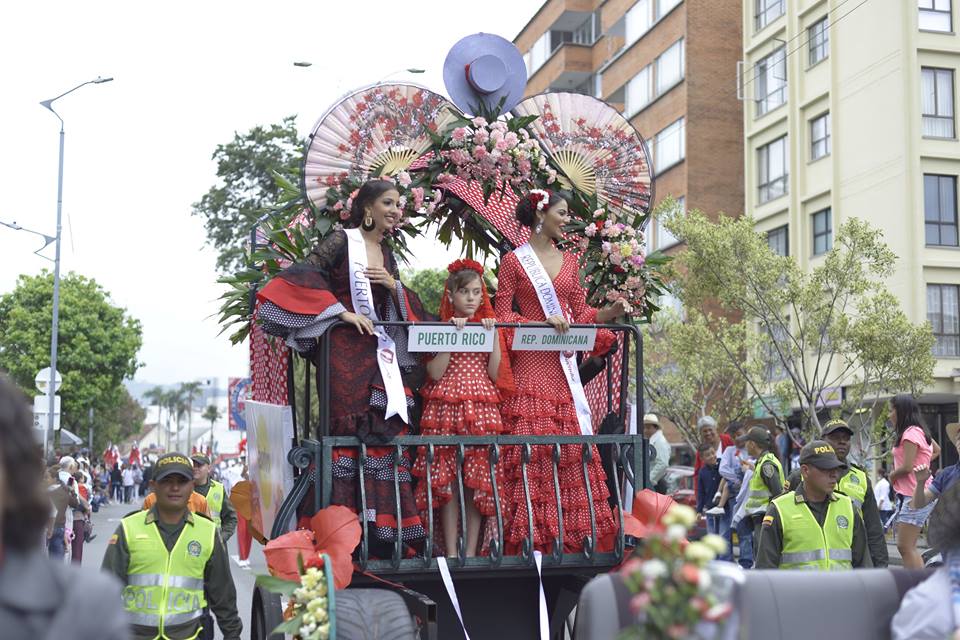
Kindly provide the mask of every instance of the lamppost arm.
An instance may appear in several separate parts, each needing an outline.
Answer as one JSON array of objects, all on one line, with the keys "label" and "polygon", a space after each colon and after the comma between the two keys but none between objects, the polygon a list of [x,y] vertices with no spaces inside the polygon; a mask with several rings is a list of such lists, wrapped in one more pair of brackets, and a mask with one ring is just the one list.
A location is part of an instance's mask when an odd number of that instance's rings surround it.
[{"label": "lamppost arm", "polygon": [[99,84],[109,82],[113,80],[113,77],[103,78],[99,76],[95,79],[81,83],[65,92],[51,99],[41,101],[40,104],[56,116],[61,121],[61,129],[63,126],[63,120],[53,108],[52,104],[57,100],[75,91],[80,88],[89,84]]}]

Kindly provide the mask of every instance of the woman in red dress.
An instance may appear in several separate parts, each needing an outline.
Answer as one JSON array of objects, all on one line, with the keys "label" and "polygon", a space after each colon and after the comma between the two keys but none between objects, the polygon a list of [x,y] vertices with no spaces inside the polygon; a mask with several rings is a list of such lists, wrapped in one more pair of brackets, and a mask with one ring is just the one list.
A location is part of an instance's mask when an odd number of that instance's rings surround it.
[{"label": "woman in red dress", "polygon": [[[416,358],[406,351],[406,329],[392,327],[385,330],[392,339],[402,385],[394,385],[393,401],[378,360],[378,345],[368,303],[371,297],[376,319],[390,321],[428,319],[417,296],[400,283],[397,262],[384,238],[401,218],[397,186],[388,180],[369,180],[357,191],[344,229],[332,232],[315,247],[306,263],[294,265],[279,274],[258,292],[260,320],[266,332],[286,338],[287,344],[313,358],[317,367],[317,388],[330,384],[330,436],[357,436],[368,445],[364,474],[366,513],[361,514],[373,555],[389,557],[397,536],[398,522],[394,484],[394,447],[385,447],[395,436],[409,434],[412,415],[388,415],[387,407],[406,406],[408,413],[414,409],[413,394],[422,378],[422,368]],[[360,514],[361,505],[358,477],[358,449],[346,448],[334,451],[332,504],[346,505]],[[400,525],[403,542],[417,546],[425,537],[425,530],[417,513],[410,473],[412,463],[408,451],[399,460]],[[316,342],[337,319],[352,325],[331,330],[330,378],[326,381]],[[369,283],[355,306],[354,298],[361,273]]]},{"label": "woman in red dress", "polygon": [[[424,405],[421,426],[422,435],[450,435],[473,436],[498,435],[503,429],[499,408],[504,393],[512,390],[512,379],[507,362],[501,355],[505,349],[498,334],[491,353],[452,352],[437,353],[426,365],[429,380],[421,389]],[[472,260],[457,260],[448,267],[449,276],[445,284],[440,311],[440,320],[452,322],[462,330],[468,322],[480,322],[488,330],[494,327],[495,317],[482,276],[484,267]],[[482,517],[495,515],[496,509],[487,447],[466,447],[462,471],[465,510],[465,555],[473,558],[477,551]],[[437,447],[431,469],[432,508],[439,511],[447,556],[456,556],[458,527],[460,516],[456,481],[457,451],[455,447]],[[426,447],[420,447],[413,470],[418,479],[416,490],[417,507],[427,512]]]},{"label": "woman in red dress", "polygon": [[[571,323],[604,323],[623,315],[624,309],[618,304],[598,310],[587,305],[585,291],[580,283],[576,258],[558,249],[555,243],[563,238],[563,226],[569,222],[567,202],[556,193],[535,190],[518,202],[516,213],[518,222],[533,229],[529,243],[506,255],[500,265],[495,305],[498,322],[547,322],[559,332],[567,332]],[[516,351],[510,355],[517,392],[501,404],[501,411],[506,430],[511,435],[581,435],[589,423],[589,418],[578,418],[577,406],[558,354],[554,351]],[[586,538],[592,535],[590,509],[583,473],[581,445],[563,445],[558,470],[563,518],[563,546],[565,551],[580,551]],[[560,534],[554,482],[552,447],[534,445],[527,472],[532,511],[534,548],[549,553]],[[528,535],[528,513],[521,472],[522,452],[521,447],[505,447],[503,463],[509,512],[512,518],[505,531],[507,550],[514,553]],[[596,521],[595,548],[608,548],[617,529],[608,501],[609,494],[597,449],[593,447],[592,458],[587,467]],[[525,266],[531,262],[531,254],[552,283],[561,312],[547,316]],[[594,354],[606,354],[615,340],[610,331],[599,331]]]}]

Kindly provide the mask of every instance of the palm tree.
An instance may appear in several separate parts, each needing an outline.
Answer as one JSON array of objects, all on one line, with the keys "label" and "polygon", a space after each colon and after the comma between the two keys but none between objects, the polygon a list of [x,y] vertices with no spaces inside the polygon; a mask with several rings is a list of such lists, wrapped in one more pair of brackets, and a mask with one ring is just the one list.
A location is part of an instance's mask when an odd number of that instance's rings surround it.
[{"label": "palm tree", "polygon": [[187,404],[188,434],[188,442],[187,446],[188,450],[188,455],[192,453],[192,413],[194,402],[202,385],[198,382],[190,382],[186,383],[181,383],[179,390]]},{"label": "palm tree", "polygon": [[[162,430],[162,411],[166,402],[166,393],[162,386],[156,386],[144,393],[144,397],[150,400],[154,404],[158,406],[158,414],[157,429]],[[160,443],[158,433],[158,446]]]},{"label": "palm tree", "polygon": [[[180,423],[184,410],[184,403],[182,394],[179,389],[172,389],[166,393],[166,406],[168,410],[168,423],[170,417],[173,416],[175,421],[177,438],[177,444],[179,444],[180,427]],[[170,431],[168,427],[167,434],[167,450],[170,451]]]},{"label": "palm tree", "polygon": [[222,416],[216,405],[212,404],[207,407],[202,415],[203,419],[210,421],[211,426],[210,435],[210,448],[212,453],[213,433],[215,422]]}]

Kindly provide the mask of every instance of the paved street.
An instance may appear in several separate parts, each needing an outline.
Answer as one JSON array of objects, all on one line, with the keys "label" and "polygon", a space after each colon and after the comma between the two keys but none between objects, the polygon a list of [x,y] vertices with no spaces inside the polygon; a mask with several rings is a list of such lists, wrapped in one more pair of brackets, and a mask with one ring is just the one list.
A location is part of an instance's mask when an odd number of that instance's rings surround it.
[{"label": "paved street", "polygon": [[[244,638],[248,638],[251,600],[255,576],[267,572],[261,546],[254,541],[250,557],[250,567],[245,569],[237,566],[235,559],[237,548],[234,537],[228,543],[228,549],[232,559],[231,568],[238,594],[238,607],[244,626]],[[124,515],[136,508],[135,504],[130,505],[113,503],[102,507],[99,512],[93,515],[94,532],[98,535],[93,541],[85,545],[83,562],[84,566],[95,567],[99,566],[110,537]],[[217,628],[216,639],[223,638]]]}]

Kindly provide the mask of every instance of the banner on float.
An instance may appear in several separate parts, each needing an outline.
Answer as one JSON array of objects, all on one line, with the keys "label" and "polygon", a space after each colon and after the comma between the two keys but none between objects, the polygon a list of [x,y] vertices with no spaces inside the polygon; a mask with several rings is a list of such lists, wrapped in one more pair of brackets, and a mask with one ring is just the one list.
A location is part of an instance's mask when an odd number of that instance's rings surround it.
[{"label": "banner on float", "polygon": [[251,390],[251,378],[229,378],[228,383],[228,417],[230,430],[247,430],[247,425],[244,408]]},{"label": "banner on float", "polygon": [[571,328],[565,333],[559,333],[551,327],[522,327],[515,330],[512,346],[513,351],[592,351],[595,344],[597,330],[593,328]]},{"label": "banner on float", "polygon": [[411,325],[408,331],[408,351],[413,352],[492,352],[496,333],[495,329],[487,330],[480,326],[468,326],[461,330],[452,325],[444,326],[425,326]]},{"label": "banner on float", "polygon": [[294,481],[291,465],[287,462],[286,455],[291,446],[293,435],[293,424],[291,408],[285,405],[277,405],[247,400],[245,408],[246,421],[249,427],[247,431],[247,459],[252,492],[253,527],[269,536],[284,498],[293,488]]}]

